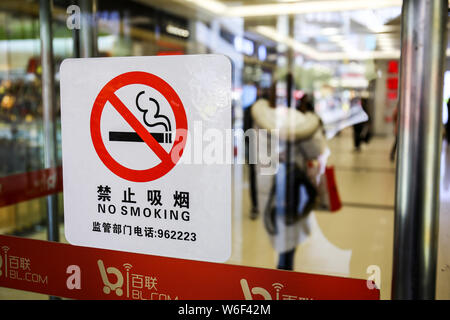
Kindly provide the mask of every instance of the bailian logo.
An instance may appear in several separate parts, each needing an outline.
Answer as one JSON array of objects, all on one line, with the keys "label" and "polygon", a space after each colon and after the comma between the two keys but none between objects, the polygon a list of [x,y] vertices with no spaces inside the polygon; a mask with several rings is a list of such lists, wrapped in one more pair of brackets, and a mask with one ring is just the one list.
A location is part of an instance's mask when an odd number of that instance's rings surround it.
[{"label": "bailian logo", "polygon": [[102,281],[103,281],[103,293],[108,295],[114,293],[119,297],[123,297],[130,298],[134,300],[178,300],[178,296],[173,297],[166,293],[159,292],[157,287],[158,283],[158,279],[154,276],[144,275],[129,272],[134,267],[128,263],[123,264],[126,273],[125,278],[123,273],[117,267],[105,267],[104,262],[99,259],[97,263]]},{"label": "bailian logo", "polygon": [[14,280],[31,282],[38,285],[43,285],[48,286],[48,275],[43,276],[43,275],[37,273],[33,273],[31,269],[31,261],[29,258],[16,256],[9,254],[10,247],[6,246],[2,246],[0,254],[0,276]]},{"label": "bailian logo", "polygon": [[[272,286],[276,291],[275,295],[275,299],[274,299],[267,289],[260,287],[254,287],[250,289],[247,279],[241,279],[240,282],[243,293],[246,300],[253,300],[254,296],[258,295],[262,296],[264,300],[275,300],[280,300],[280,292],[285,286],[280,283],[273,283]],[[286,294],[281,295],[282,300],[314,300],[311,298],[301,297],[296,295]]]}]

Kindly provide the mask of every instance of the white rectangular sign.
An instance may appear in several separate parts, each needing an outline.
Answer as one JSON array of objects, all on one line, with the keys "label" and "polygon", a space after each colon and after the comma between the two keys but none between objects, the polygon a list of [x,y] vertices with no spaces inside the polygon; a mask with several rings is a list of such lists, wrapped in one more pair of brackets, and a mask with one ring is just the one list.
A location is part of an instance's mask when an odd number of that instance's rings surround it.
[{"label": "white rectangular sign", "polygon": [[231,249],[231,62],[223,55],[187,55],[180,56],[68,59],[63,61],[60,72],[65,230],[66,240],[76,245],[204,261],[223,262],[229,258]]}]

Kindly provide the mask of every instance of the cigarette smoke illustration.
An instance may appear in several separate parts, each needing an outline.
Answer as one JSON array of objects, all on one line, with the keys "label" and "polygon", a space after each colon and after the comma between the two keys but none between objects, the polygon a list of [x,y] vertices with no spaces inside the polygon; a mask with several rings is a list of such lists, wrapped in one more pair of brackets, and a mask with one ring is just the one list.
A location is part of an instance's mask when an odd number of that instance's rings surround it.
[{"label": "cigarette smoke illustration", "polygon": [[143,120],[145,124],[149,127],[154,127],[159,125],[164,126],[166,132],[171,131],[171,125],[170,121],[168,117],[160,114],[160,107],[158,101],[150,97],[149,99],[149,103],[145,104],[146,103],[139,103],[139,100],[142,95],[145,94],[145,91],[140,91],[136,97],[136,106],[139,111],[143,112]]}]

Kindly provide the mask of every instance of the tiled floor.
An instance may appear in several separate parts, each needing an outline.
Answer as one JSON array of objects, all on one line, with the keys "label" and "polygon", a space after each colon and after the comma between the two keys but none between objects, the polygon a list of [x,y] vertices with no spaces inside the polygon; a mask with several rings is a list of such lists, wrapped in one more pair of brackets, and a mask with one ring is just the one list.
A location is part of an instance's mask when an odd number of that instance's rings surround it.
[{"label": "tiled floor", "polygon": [[[316,211],[312,217],[312,232],[310,237],[298,247],[295,258],[295,271],[334,275],[363,279],[368,279],[367,267],[378,266],[381,272],[381,299],[390,299],[392,269],[395,180],[395,165],[389,161],[389,154],[393,138],[375,138],[358,153],[353,152],[351,131],[347,130],[330,142],[331,154],[329,161],[335,168],[336,177],[343,207],[338,213]],[[250,220],[249,213],[248,183],[245,178],[246,171],[242,170],[244,181],[236,186],[236,190],[242,190],[242,201],[238,201],[235,206],[244,208],[233,213],[233,253],[228,263],[258,267],[275,268],[277,257],[270,243],[261,219]],[[444,164],[450,164],[450,150],[444,142],[442,158],[442,174],[443,179],[441,197],[440,240],[438,266],[437,299],[450,299],[450,232],[448,231],[450,223],[450,171]],[[47,299],[47,296],[7,289],[0,288],[0,299]],[[45,239],[45,230],[32,236],[35,238]]]}]

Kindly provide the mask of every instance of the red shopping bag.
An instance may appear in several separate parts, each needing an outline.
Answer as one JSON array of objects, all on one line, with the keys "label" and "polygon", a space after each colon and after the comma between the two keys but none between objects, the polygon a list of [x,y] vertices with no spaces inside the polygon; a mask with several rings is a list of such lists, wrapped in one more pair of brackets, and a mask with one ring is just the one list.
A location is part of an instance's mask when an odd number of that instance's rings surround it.
[{"label": "red shopping bag", "polygon": [[334,167],[332,166],[326,166],[325,172],[322,176],[318,187],[319,191],[319,196],[320,208],[327,210],[331,212],[335,212],[341,209],[342,205],[339,195],[335,178]]}]

